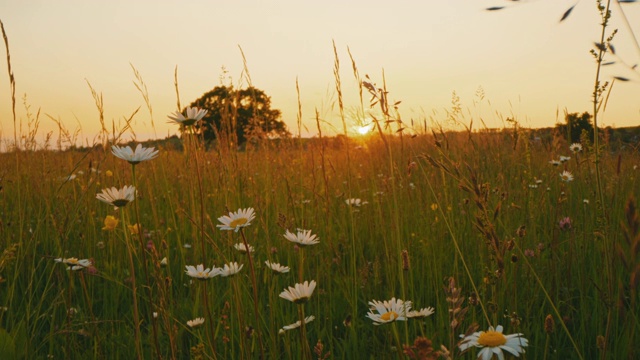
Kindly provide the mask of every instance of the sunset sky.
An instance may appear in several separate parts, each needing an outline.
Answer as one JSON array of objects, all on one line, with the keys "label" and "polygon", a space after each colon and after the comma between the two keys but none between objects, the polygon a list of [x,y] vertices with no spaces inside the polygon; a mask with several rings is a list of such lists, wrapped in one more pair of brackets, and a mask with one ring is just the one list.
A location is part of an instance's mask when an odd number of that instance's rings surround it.
[{"label": "sunset sky", "polygon": [[[260,1],[252,0],[226,1],[128,0],[124,1],[48,0],[18,1],[0,0],[0,16],[8,36],[13,70],[15,76],[18,123],[27,124],[24,95],[34,116],[40,108],[40,139],[58,127],[47,115],[59,120],[71,131],[80,130],[80,138],[93,139],[100,129],[98,114],[87,81],[103,96],[107,124],[119,124],[137,108],[143,106],[134,119],[134,130],[139,140],[176,134],[177,126],[167,124],[167,115],[176,110],[174,68],[178,68],[180,99],[183,107],[217,85],[232,82],[236,87],[248,84],[242,76],[243,62],[239,47],[244,51],[252,84],[272,97],[272,106],[281,110],[291,132],[297,134],[297,108],[296,77],[299,81],[304,137],[317,134],[314,112],[317,108],[329,134],[343,129],[337,113],[333,68],[333,40],[338,50],[347,115],[359,107],[358,92],[347,49],[351,51],[361,76],[368,75],[381,86],[383,69],[391,101],[402,101],[399,108],[404,122],[446,123],[453,92],[459,96],[466,124],[472,119],[477,129],[480,117],[490,127],[503,127],[505,117],[516,118],[524,127],[550,127],[567,112],[589,112],[595,72],[594,60],[589,52],[600,33],[596,1],[580,1],[568,19],[559,23],[560,17],[576,0],[541,0],[515,3],[501,0],[302,1]],[[623,75],[632,81],[615,83],[601,125],[619,127],[640,125],[640,74],[620,64],[606,67],[602,79]],[[5,142],[13,140],[10,89],[3,50],[0,74],[0,132]],[[614,41],[620,59],[630,64],[640,63],[640,52],[632,42],[629,31],[620,20],[618,5],[613,7],[613,25],[620,30]],[[153,111],[154,131],[142,97],[133,84],[135,79],[130,63],[139,71],[147,86]],[[636,36],[640,37],[640,5],[623,5]],[[497,12],[484,11],[487,6],[509,6]],[[481,88],[484,100],[477,95]]]}]

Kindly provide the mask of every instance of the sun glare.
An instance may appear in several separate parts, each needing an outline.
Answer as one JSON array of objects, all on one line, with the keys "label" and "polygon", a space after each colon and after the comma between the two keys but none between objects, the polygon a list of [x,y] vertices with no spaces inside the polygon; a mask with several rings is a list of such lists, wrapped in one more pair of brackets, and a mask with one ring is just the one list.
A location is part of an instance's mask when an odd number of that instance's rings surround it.
[{"label": "sun glare", "polygon": [[364,135],[370,132],[372,128],[372,127],[371,123],[370,125],[361,126],[357,126],[356,129],[356,130],[360,135]]}]

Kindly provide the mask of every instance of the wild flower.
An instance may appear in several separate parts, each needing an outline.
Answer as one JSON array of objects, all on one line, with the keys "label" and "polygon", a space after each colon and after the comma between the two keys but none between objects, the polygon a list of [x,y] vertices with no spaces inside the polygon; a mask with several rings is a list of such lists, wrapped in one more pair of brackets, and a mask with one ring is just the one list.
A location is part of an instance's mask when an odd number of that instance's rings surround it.
[{"label": "wild flower", "polygon": [[310,281],[312,282],[306,281],[303,283],[298,283],[293,286],[295,287],[289,287],[282,292],[281,292],[279,296],[284,299],[299,304],[306,302],[311,296],[316,286],[315,280]]},{"label": "wild flower", "polygon": [[561,163],[563,163],[568,161],[572,158],[571,157],[565,156],[560,156],[559,159]]},{"label": "wild flower", "polygon": [[573,181],[574,177],[571,172],[565,170],[560,174],[561,180],[565,182],[569,182]]},{"label": "wild flower", "polygon": [[240,265],[236,262],[230,262],[229,264],[225,264],[219,271],[220,276],[225,277],[229,277],[234,275],[240,272],[240,271],[243,267],[243,264]]},{"label": "wild flower", "polygon": [[66,265],[67,265],[67,270],[70,270],[75,271],[90,267],[92,264],[90,260],[88,259],[84,259],[80,260],[74,257],[70,257],[72,258],[58,258],[54,259],[55,262],[62,263]]},{"label": "wild flower", "polygon": [[203,324],[204,324],[205,320],[205,319],[201,317],[202,318],[196,318],[192,320],[188,320],[187,323],[188,326],[192,328],[194,328]]},{"label": "wild flower", "polygon": [[[294,323],[289,325],[287,325],[282,327],[282,330],[286,330],[284,331],[295,329],[300,327],[301,325],[301,321],[299,320]],[[304,322],[306,324],[310,323],[311,321],[315,320],[315,316],[311,315],[312,316],[305,317]]]},{"label": "wild flower", "polygon": [[273,272],[278,273],[287,273],[291,270],[290,269],[288,266],[284,266],[278,263],[272,263],[267,260],[268,261],[265,261],[266,266],[270,268]]},{"label": "wild flower", "polygon": [[168,123],[175,123],[184,126],[192,126],[198,121],[204,118],[208,112],[208,110],[202,109],[195,107],[188,107],[186,110],[186,116],[181,113],[182,112],[177,111],[167,117],[172,121],[168,121]]},{"label": "wild flower", "polygon": [[102,193],[96,195],[96,198],[101,201],[114,206],[114,209],[118,209],[119,207],[123,207],[134,200],[136,195],[136,190],[134,186],[125,185],[122,189],[118,189],[115,187],[104,189],[103,188]]},{"label": "wild flower", "polygon": [[104,228],[103,226],[102,230],[110,231],[113,231],[117,226],[119,222],[119,220],[113,216],[111,215],[107,215],[104,220]]},{"label": "wild flower", "polygon": [[491,327],[486,331],[476,332],[465,337],[459,345],[460,350],[463,352],[472,347],[482,348],[477,357],[486,360],[490,360],[495,353],[500,360],[504,359],[503,349],[516,357],[525,352],[524,347],[528,346],[528,340],[519,334],[503,335],[503,326],[499,325],[495,328]]},{"label": "wild flower", "polygon": [[433,307],[429,307],[427,308],[423,308],[420,310],[415,310],[407,311],[406,313],[406,317],[408,318],[412,318],[416,319],[425,318],[433,314],[435,311]]},{"label": "wild flower", "polygon": [[148,148],[144,148],[141,144],[138,144],[134,151],[130,146],[122,147],[115,145],[111,148],[113,155],[119,158],[128,162],[133,165],[136,165],[141,162],[153,159],[157,156],[159,151],[152,147]]},{"label": "wild flower", "polygon": [[367,201],[363,201],[359,198],[350,198],[345,200],[345,203],[350,206],[355,207],[360,207],[360,206],[368,204],[368,202]]},{"label": "wild flower", "polygon": [[582,145],[579,143],[574,143],[570,145],[569,148],[570,151],[575,154],[582,151],[583,149]]},{"label": "wild flower", "polygon": [[369,302],[370,310],[367,314],[367,317],[374,321],[374,325],[379,325],[396,321],[407,321],[407,313],[411,311],[411,301],[404,301],[395,297],[388,301],[382,301],[373,300]]},{"label": "wild flower", "polygon": [[253,208],[248,208],[244,209],[239,209],[235,212],[231,212],[227,215],[217,218],[222,224],[216,226],[222,230],[232,230],[238,232],[242,227],[246,227],[251,225],[251,221],[255,219],[255,214]]},{"label": "wild flower", "polygon": [[214,277],[220,274],[221,269],[213,267],[212,269],[208,268],[205,269],[203,265],[201,264],[196,266],[186,265],[185,268],[186,268],[185,273],[189,276],[201,280],[206,280]]},{"label": "wild flower", "polygon": [[559,226],[561,230],[566,231],[571,229],[572,227],[572,225],[570,217],[565,217],[559,220]]},{"label": "wild flower", "polygon": [[549,164],[553,165],[554,166],[558,166],[562,163],[560,161],[556,160],[551,160],[550,162],[549,160]]},{"label": "wild flower", "polygon": [[238,243],[234,244],[234,246],[235,249],[242,253],[246,253],[248,252],[253,253],[255,250],[253,246],[248,244],[247,245],[246,247],[244,243]]},{"label": "wild flower", "polygon": [[140,226],[139,224],[136,224],[132,225],[127,225],[127,227],[131,235],[138,235],[140,231]]},{"label": "wild flower", "polygon": [[296,234],[291,233],[288,229],[284,235],[284,237],[288,240],[295,243],[306,246],[318,244],[319,240],[316,235],[312,235],[310,230],[298,229]]}]

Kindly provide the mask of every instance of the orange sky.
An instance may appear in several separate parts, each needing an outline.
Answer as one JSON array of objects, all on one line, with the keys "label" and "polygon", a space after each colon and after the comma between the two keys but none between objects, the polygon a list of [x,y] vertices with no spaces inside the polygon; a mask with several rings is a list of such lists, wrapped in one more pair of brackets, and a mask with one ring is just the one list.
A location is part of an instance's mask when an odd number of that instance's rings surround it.
[{"label": "orange sky", "polygon": [[[295,83],[298,77],[303,108],[303,136],[316,134],[314,111],[318,108],[328,134],[334,133],[329,123],[342,130],[335,104],[332,40],[336,43],[342,68],[341,74],[348,115],[356,110],[359,103],[347,47],[351,50],[361,76],[367,74],[380,85],[383,68],[392,101],[401,100],[402,120],[446,124],[454,90],[460,98],[464,117],[459,120],[479,124],[480,117],[490,127],[502,127],[504,117],[514,117],[525,127],[554,126],[557,113],[589,111],[595,73],[594,61],[589,51],[600,34],[595,1],[580,1],[567,21],[559,22],[560,15],[575,1],[544,0],[515,3],[501,0],[395,1],[223,1],[169,1],[161,0],[111,1],[62,0],[4,1],[0,2],[0,16],[8,36],[17,89],[17,117],[26,129],[28,116],[23,101],[24,95],[33,115],[40,109],[40,139],[58,127],[47,115],[59,120],[71,131],[79,130],[79,138],[93,139],[100,127],[97,111],[87,81],[103,96],[107,123],[120,123],[138,107],[143,106],[134,119],[134,129],[139,139],[178,133],[176,127],[166,123],[166,115],[176,110],[173,70],[177,66],[183,107],[220,83],[224,70],[236,87],[248,83],[241,78],[243,63],[238,46],[244,50],[252,83],[272,97],[272,106],[281,110],[291,132],[296,133],[297,97]],[[640,125],[640,75],[619,64],[604,69],[603,80],[617,75],[633,79],[626,83],[616,82],[601,124],[618,127]],[[4,142],[13,140],[13,121],[5,61],[0,76],[0,131]],[[619,58],[631,64],[640,63],[640,51],[633,44],[614,6],[614,25],[620,29],[614,41]],[[141,73],[149,91],[156,131],[140,94],[136,89],[130,63]],[[640,5],[624,5],[625,13],[640,37]],[[501,5],[511,6],[499,12],[486,12],[483,8]],[[480,88],[485,94],[484,100],[476,96]]]}]

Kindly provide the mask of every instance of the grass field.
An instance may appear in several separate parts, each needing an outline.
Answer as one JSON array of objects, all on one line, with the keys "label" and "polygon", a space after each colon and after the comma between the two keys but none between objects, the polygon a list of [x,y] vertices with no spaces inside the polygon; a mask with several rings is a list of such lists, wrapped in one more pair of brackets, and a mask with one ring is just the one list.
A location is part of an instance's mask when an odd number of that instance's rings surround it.
[{"label": "grass field", "polygon": [[[636,203],[640,171],[640,143],[621,144],[597,126],[598,113],[603,112],[613,84],[600,80],[606,52],[614,52],[607,27],[610,1],[599,2],[602,36],[592,53],[596,63],[592,112],[595,134],[570,143],[559,132],[542,137],[510,118],[502,130],[479,129],[463,122],[461,105],[454,99],[446,120],[468,131],[445,131],[436,120],[420,126],[403,123],[388,102],[387,91],[361,79],[352,58],[353,75],[358,82],[361,120],[375,116],[370,134],[348,136],[337,52],[335,61],[336,107],[344,129],[335,137],[322,136],[321,118],[315,115],[319,135],[309,139],[300,137],[302,115],[298,114],[298,136],[272,140],[257,131],[242,148],[224,131],[207,147],[192,128],[199,114],[193,110],[181,115],[179,144],[156,141],[155,148],[117,147],[130,133],[131,117],[122,129],[106,130],[102,96],[91,87],[103,129],[92,148],[74,148],[78,134],[61,126],[57,150],[51,146],[51,132],[43,144],[36,141],[38,121],[25,102],[27,121],[17,125],[15,91],[7,38],[3,28],[14,111],[14,144],[0,144],[0,197],[0,359],[482,359],[518,357],[527,359],[639,359],[640,218]],[[135,68],[136,86],[153,116],[146,86]],[[371,94],[376,109],[365,108],[363,98]]]},{"label": "grass field", "polygon": [[[603,142],[599,160],[602,192],[598,190],[592,144],[582,143],[583,151],[572,153],[561,137],[547,143],[532,139],[525,129],[500,131],[391,137],[299,139],[260,142],[241,151],[219,146],[207,151],[189,142],[183,151],[160,148],[157,158],[133,166],[99,147],[85,151],[22,151],[0,154],[0,246],[3,251],[0,261],[0,353],[4,359],[89,358],[107,359],[154,358],[265,358],[278,359],[321,358],[350,359],[429,358],[430,345],[443,358],[476,358],[479,348],[460,353],[459,335],[503,325],[505,334],[518,334],[529,342],[523,358],[537,359],[602,358],[612,359],[635,358],[638,354],[638,292],[640,233],[633,197],[638,189],[640,154],[631,147],[611,153]],[[433,315],[402,320],[402,309],[380,314],[370,310],[369,301],[411,300],[412,309],[435,308]],[[136,185],[137,198],[118,210],[95,198],[104,188]],[[186,274],[186,266],[222,267],[234,261],[244,266],[236,275],[199,280]],[[255,217],[236,231],[220,230],[218,217],[247,208],[255,209]],[[287,287],[313,280],[317,285],[306,302],[293,303],[279,296]],[[296,235],[298,229],[307,229],[320,240],[316,245],[297,244],[284,237],[287,229]],[[311,315],[316,319],[297,329],[279,331],[285,326]],[[60,259],[89,259],[91,264],[74,264],[78,270],[68,270]],[[264,261],[290,266],[288,273],[273,272]],[[255,249],[250,258],[233,245],[246,242]],[[378,326],[366,315],[370,312],[381,321],[393,320]],[[187,322],[202,317],[205,323],[191,327]],[[549,162],[570,156],[557,166]]]}]

